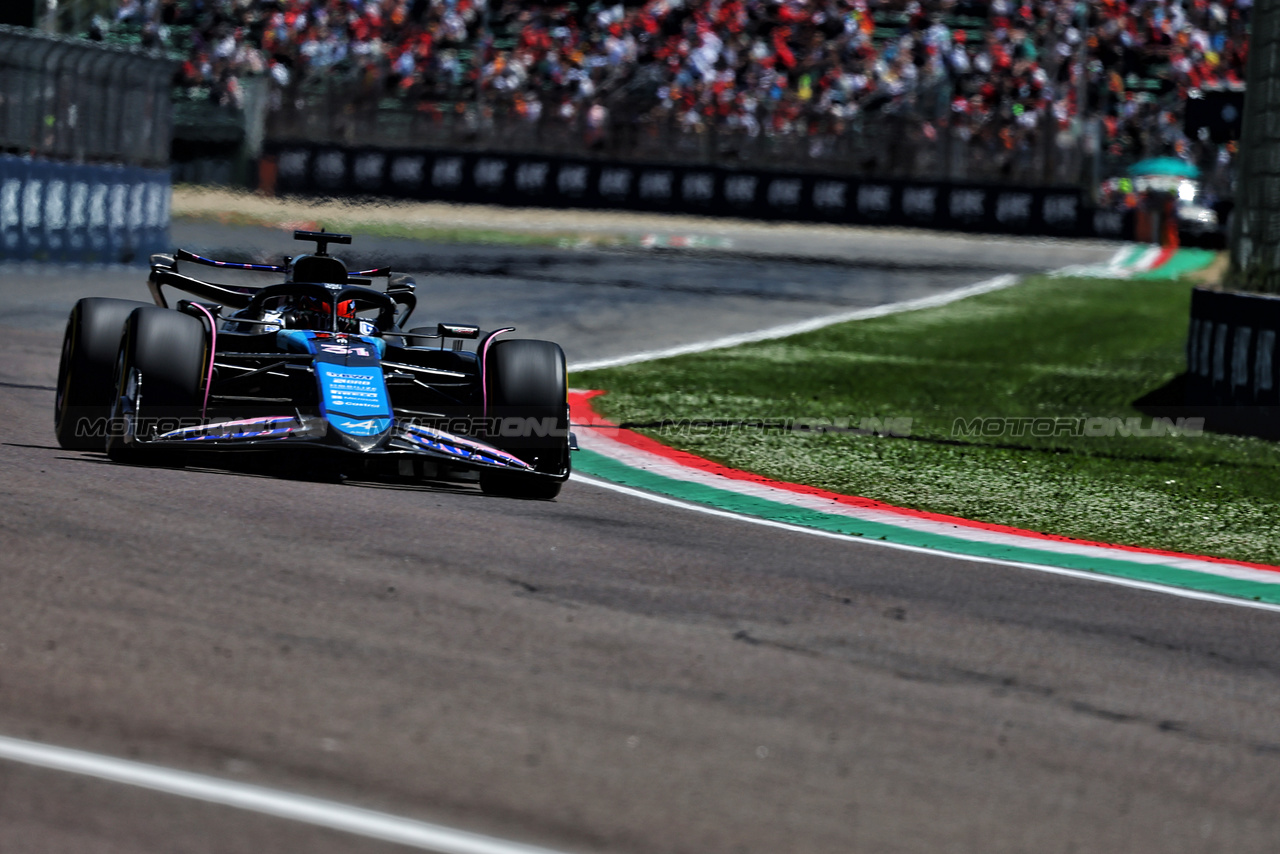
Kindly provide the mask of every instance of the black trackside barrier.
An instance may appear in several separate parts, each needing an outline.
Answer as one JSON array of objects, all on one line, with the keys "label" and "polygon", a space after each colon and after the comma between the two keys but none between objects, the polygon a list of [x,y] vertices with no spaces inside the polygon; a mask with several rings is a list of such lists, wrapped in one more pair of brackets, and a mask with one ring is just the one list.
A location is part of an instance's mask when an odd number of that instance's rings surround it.
[{"label": "black trackside barrier", "polygon": [[1193,290],[1187,348],[1186,401],[1191,404],[1210,406],[1280,406],[1280,386],[1278,382],[1276,342],[1280,331],[1280,297],[1198,289]]},{"label": "black trackside barrier", "polygon": [[267,144],[265,155],[276,162],[275,193],[345,197],[360,196],[558,208],[620,209],[827,223],[879,225],[988,233],[1124,239],[1132,233],[1128,215],[1090,207],[1078,187],[1020,187],[998,184],[886,180],[804,174],[784,170],[734,169],[717,166],[592,161],[541,154],[520,155],[450,150],[343,149],[328,145],[276,142]]},{"label": "black trackside barrier", "polygon": [[[1276,340],[1280,330],[1280,297],[1194,289],[1186,349],[1187,372],[1152,397],[1164,392],[1166,410],[1154,414],[1202,417],[1207,430],[1280,439],[1280,392],[1278,388]],[[1182,397],[1181,407],[1170,398]]]}]

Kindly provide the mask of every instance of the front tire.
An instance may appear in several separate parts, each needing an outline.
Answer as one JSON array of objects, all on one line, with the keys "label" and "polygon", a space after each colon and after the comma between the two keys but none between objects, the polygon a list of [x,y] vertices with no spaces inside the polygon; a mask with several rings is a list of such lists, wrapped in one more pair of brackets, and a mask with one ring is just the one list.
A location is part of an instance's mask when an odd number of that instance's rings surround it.
[{"label": "front tire", "polygon": [[104,450],[107,420],[111,410],[114,388],[113,381],[115,365],[125,322],[134,310],[147,304],[135,301],[103,298],[86,298],[78,301],[71,311],[64,336],[55,403],[55,434],[60,447],[70,450]]},{"label": "front tire", "polygon": [[[157,307],[141,307],[132,312],[125,324],[116,362],[114,401],[107,441],[107,453],[115,461],[134,462],[143,443],[154,434],[199,422],[203,400],[201,394],[207,362],[207,337],[202,323],[193,317]],[[164,454],[165,462],[176,458],[171,454]]]},{"label": "front tire", "polygon": [[481,489],[486,494],[505,497],[535,500],[551,500],[557,497],[561,489],[562,481],[546,479],[528,475],[486,470],[481,473],[480,480]]},{"label": "front tire", "polygon": [[556,497],[569,472],[569,430],[565,358],[562,349],[553,342],[525,339],[512,339],[495,342],[484,359],[483,377],[487,399],[486,415],[489,425],[498,425],[497,435],[490,433],[489,442],[534,466],[536,472],[553,477],[524,475],[518,472],[487,470],[481,471],[480,484],[484,493],[514,497],[548,500]]}]

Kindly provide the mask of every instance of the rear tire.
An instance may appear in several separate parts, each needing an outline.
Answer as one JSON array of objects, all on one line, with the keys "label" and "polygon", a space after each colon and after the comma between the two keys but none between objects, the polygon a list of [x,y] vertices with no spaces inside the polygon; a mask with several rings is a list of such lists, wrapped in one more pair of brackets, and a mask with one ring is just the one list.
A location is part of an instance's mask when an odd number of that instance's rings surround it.
[{"label": "rear tire", "polygon": [[[208,357],[204,324],[194,317],[157,307],[142,307],[132,312],[126,321],[116,362],[115,387],[110,429],[107,440],[107,453],[113,460],[133,462],[142,449],[138,441],[160,432],[198,423],[203,400],[201,394]],[[167,448],[153,461],[169,463],[180,461],[180,455]]]},{"label": "rear tire", "polygon": [[490,443],[533,465],[537,472],[561,477],[557,479],[524,475],[518,472],[483,470],[479,481],[485,493],[513,497],[548,500],[556,497],[569,470],[568,410],[565,359],[562,349],[553,342],[524,339],[495,341],[485,358],[483,377],[488,401],[486,414],[492,425],[495,417],[503,428],[487,438]]},{"label": "rear tire", "polygon": [[101,298],[86,298],[78,301],[71,311],[64,336],[55,403],[55,434],[60,447],[70,450],[104,450],[107,420],[112,406],[114,371],[125,321],[134,310],[147,304],[135,301]]}]

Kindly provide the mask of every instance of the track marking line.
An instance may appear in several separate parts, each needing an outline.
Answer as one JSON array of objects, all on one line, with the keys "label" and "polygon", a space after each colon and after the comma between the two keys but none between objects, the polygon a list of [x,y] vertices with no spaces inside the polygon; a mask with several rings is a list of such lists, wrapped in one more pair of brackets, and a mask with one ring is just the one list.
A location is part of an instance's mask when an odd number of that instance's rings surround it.
[{"label": "track marking line", "polygon": [[585,371],[619,366],[776,339],[818,330],[835,324],[942,306],[969,297],[1010,287],[1021,281],[1017,275],[1007,274],[967,286],[924,297],[808,319],[752,332],[740,333],[712,340],[623,356],[589,361],[569,365],[569,371]]},{"label": "track marking line", "polygon": [[856,544],[873,546],[955,560],[1016,568],[1180,597],[1193,600],[1280,613],[1280,605],[1243,599],[1092,572],[976,555],[961,554],[889,541],[854,536],[727,511],[683,501],[589,476],[573,473],[570,480],[656,503],[716,517]]},{"label": "track marking line", "polygon": [[581,392],[575,408],[581,446],[576,470],[614,483],[735,514],[766,519],[849,536],[886,541],[961,557],[980,557],[1098,574],[1280,606],[1280,567],[1181,553],[1075,540],[895,507],[878,502],[770,479],[730,468],[663,446],[651,439],[616,427],[604,430]]},{"label": "track marking line", "polygon": [[550,849],[518,843],[317,798],[57,746],[0,736],[0,759],[48,769],[86,776],[327,828],[441,854],[564,854]]},{"label": "track marking line", "polygon": [[[1280,586],[1280,566],[1138,546],[1113,544],[1057,535],[892,505],[885,502],[775,479],[723,465],[662,443],[609,422],[594,411],[591,402],[600,392],[570,390],[571,422],[578,430],[583,456],[579,467],[588,474],[688,500],[699,500],[671,491],[677,481],[684,484],[683,491],[698,485],[711,488],[714,495],[761,499],[772,505],[787,505],[818,513],[822,517],[838,516],[889,527],[897,533],[943,537],[948,541],[959,540],[993,547],[1029,548],[1060,554],[1152,565]],[[632,474],[617,477],[593,467],[592,454],[598,454]],[[657,487],[633,480],[643,473],[659,476]],[[751,512],[728,506],[714,499],[700,502],[738,512]]]}]

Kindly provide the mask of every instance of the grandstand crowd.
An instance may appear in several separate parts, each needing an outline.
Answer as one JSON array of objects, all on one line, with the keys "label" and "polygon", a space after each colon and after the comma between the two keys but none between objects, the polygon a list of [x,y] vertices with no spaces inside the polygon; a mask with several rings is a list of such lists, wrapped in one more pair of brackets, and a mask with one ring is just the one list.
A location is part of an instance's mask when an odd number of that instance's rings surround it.
[{"label": "grandstand crowd", "polygon": [[1251,0],[912,0],[637,0],[612,5],[501,0],[121,0],[113,26],[141,28],[147,40],[174,43],[179,32],[186,55],[178,83],[221,104],[238,104],[243,75],[267,75],[285,92],[318,80],[343,82],[369,101],[396,100],[427,112],[480,104],[534,121],[577,122],[589,139],[603,140],[613,120],[668,122],[683,130],[762,135],[836,134],[877,112],[918,120],[926,138],[943,128],[961,138],[981,133],[1009,150],[1030,144],[1037,136],[1074,133],[1079,115],[1098,116],[1109,153],[1190,155],[1197,141],[1183,137],[1177,105],[1189,89],[1243,83]]}]

